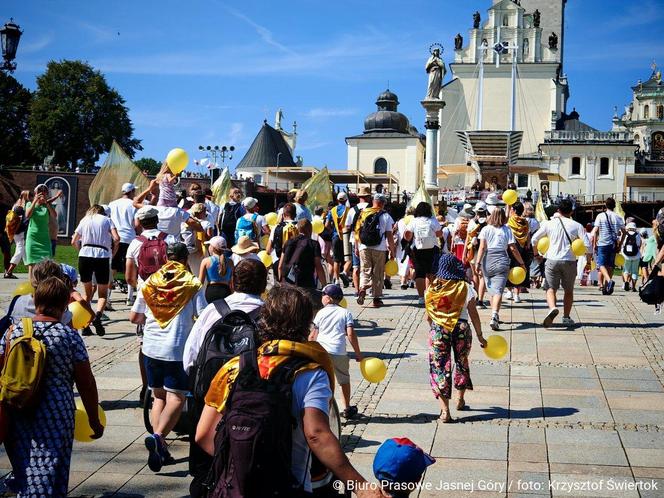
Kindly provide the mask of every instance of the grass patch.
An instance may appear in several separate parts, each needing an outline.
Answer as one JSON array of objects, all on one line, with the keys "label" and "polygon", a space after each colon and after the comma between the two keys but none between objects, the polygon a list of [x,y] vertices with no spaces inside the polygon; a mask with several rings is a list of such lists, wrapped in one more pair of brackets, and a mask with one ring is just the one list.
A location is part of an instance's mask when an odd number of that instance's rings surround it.
[{"label": "grass patch", "polygon": [[[58,245],[56,249],[56,253],[55,260],[60,263],[64,263],[74,267],[74,268],[78,268],[78,251],[73,247],[69,245]],[[28,271],[27,267],[21,262],[14,271],[14,273],[27,273]],[[12,255],[14,250],[14,247],[12,247]]]}]

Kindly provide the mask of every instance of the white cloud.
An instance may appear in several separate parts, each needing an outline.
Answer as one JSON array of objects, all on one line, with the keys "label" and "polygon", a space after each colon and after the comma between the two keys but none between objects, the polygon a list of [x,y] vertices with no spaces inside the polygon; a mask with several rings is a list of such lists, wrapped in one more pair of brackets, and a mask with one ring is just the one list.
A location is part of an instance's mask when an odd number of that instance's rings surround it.
[{"label": "white cloud", "polygon": [[273,33],[267,28],[259,24],[250,18],[233,8],[227,6],[223,6],[230,14],[243,21],[252,27],[264,42],[279,49],[285,53],[292,55],[297,55],[294,51],[275,40]]},{"label": "white cloud", "polygon": [[54,38],[53,33],[46,33],[48,34],[43,34],[37,38],[33,39],[22,40],[19,48],[20,54],[24,54],[35,53],[40,51],[48,46],[53,42]]},{"label": "white cloud", "polygon": [[340,117],[352,116],[357,114],[357,110],[350,108],[322,108],[319,107],[311,109],[304,114],[307,118],[318,119]]}]

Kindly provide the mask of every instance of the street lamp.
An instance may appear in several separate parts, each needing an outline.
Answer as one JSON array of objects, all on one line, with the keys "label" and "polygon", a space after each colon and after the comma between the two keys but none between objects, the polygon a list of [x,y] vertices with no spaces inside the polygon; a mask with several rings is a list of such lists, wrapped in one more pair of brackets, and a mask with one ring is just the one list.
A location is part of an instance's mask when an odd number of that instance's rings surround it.
[{"label": "street lamp", "polygon": [[209,145],[205,146],[201,145],[198,147],[199,151],[206,151],[208,156],[212,156],[213,166],[214,166],[210,171],[211,181],[211,185],[216,180],[214,172],[216,169],[218,172],[217,161],[217,156],[222,161],[222,165],[225,165],[225,159],[232,160],[233,157],[232,154],[235,149],[235,146],[221,146],[215,145],[213,146]]},{"label": "street lamp", "polygon": [[4,25],[0,31],[0,41],[2,49],[2,55],[4,62],[0,68],[2,70],[12,72],[17,68],[16,63],[13,62],[15,58],[20,38],[23,32],[21,31],[19,26],[13,22],[13,18],[10,18],[10,21]]}]

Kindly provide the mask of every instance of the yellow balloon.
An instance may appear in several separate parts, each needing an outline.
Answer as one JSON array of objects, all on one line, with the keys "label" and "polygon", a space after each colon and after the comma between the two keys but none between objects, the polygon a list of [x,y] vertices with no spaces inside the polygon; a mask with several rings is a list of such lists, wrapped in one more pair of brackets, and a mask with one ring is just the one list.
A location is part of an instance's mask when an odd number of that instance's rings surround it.
[{"label": "yellow balloon", "polygon": [[503,192],[502,197],[503,201],[508,205],[511,205],[515,203],[518,199],[518,193],[514,190],[507,190]]},{"label": "yellow balloon", "polygon": [[397,275],[398,271],[398,266],[397,262],[393,259],[388,261],[387,261],[385,265],[385,274],[389,277],[391,277]]},{"label": "yellow balloon", "polygon": [[360,364],[360,369],[363,376],[366,380],[372,383],[379,383],[385,378],[387,371],[387,367],[384,361],[378,358],[373,357],[371,358],[364,358]]},{"label": "yellow balloon", "polygon": [[406,215],[403,220],[405,225],[408,226],[412,221],[414,217],[412,216],[414,215]]},{"label": "yellow balloon", "polygon": [[625,263],[625,259],[623,255],[619,253],[615,255],[615,266],[617,266],[622,267]]},{"label": "yellow balloon", "polygon": [[268,243],[269,243],[269,235],[266,234],[266,235],[261,236],[260,241],[260,247],[262,248],[266,248]]},{"label": "yellow balloon", "polygon": [[27,282],[20,283],[15,289],[13,294],[14,296],[27,295],[31,295],[34,293],[34,289],[32,285],[29,281],[25,281]]},{"label": "yellow balloon", "polygon": [[268,268],[272,265],[272,258],[270,254],[268,254],[264,249],[257,254],[258,257],[264,265]]},{"label": "yellow balloon", "polygon": [[596,262],[597,261],[593,260],[591,262],[591,271],[596,269],[597,267]]},{"label": "yellow balloon", "polygon": [[274,212],[270,212],[265,215],[265,219],[266,223],[270,226],[275,226],[277,223],[278,219],[278,215]]},{"label": "yellow balloon", "polygon": [[543,237],[538,241],[537,245],[537,249],[540,254],[544,255],[548,250],[550,243],[550,239],[547,237]]},{"label": "yellow balloon", "polygon": [[521,267],[514,267],[509,270],[508,278],[511,283],[515,285],[519,285],[525,280],[526,276],[526,271]]},{"label": "yellow balloon", "polygon": [[[79,397],[76,402],[74,437],[78,442],[93,442],[92,436],[93,432],[90,426],[89,419],[82,402]],[[101,406],[98,405],[98,412],[100,421],[102,426],[106,427],[106,418],[105,413]]]},{"label": "yellow balloon", "polygon": [[318,218],[313,220],[312,225],[312,230],[314,234],[319,234],[323,232],[324,228],[324,223],[322,219]]},{"label": "yellow balloon", "polygon": [[486,356],[492,359],[500,359],[506,355],[508,351],[508,344],[504,337],[497,335],[492,335],[487,338],[487,346],[483,350]]},{"label": "yellow balloon", "polygon": [[578,257],[583,256],[586,252],[586,248],[584,242],[580,239],[575,239],[572,243],[571,247],[572,249],[573,254]]},{"label": "yellow balloon", "polygon": [[339,306],[343,308],[347,308],[348,304],[346,299],[345,297],[339,302]]},{"label": "yellow balloon", "polygon": [[176,175],[182,172],[187,167],[189,160],[188,154],[184,149],[180,148],[174,148],[169,152],[167,156],[166,161],[171,172]]},{"label": "yellow balloon", "polygon": [[93,318],[93,317],[79,302],[75,301],[68,305],[68,309],[72,314],[72,326],[76,329],[82,329],[89,325]]}]

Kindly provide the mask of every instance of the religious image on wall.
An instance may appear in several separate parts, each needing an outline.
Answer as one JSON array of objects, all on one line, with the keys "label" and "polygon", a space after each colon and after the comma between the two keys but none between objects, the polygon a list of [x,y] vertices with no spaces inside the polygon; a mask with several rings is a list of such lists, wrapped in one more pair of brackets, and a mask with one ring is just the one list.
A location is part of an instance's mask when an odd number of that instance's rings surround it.
[{"label": "religious image on wall", "polygon": [[652,134],[651,157],[652,160],[659,161],[664,160],[664,132],[659,131]]},{"label": "religious image on wall", "polygon": [[54,176],[38,175],[37,182],[45,184],[48,188],[48,196],[52,201],[52,205],[57,215],[58,237],[68,237],[73,234],[76,211],[76,196],[77,178],[70,176],[65,177],[61,176]]}]

